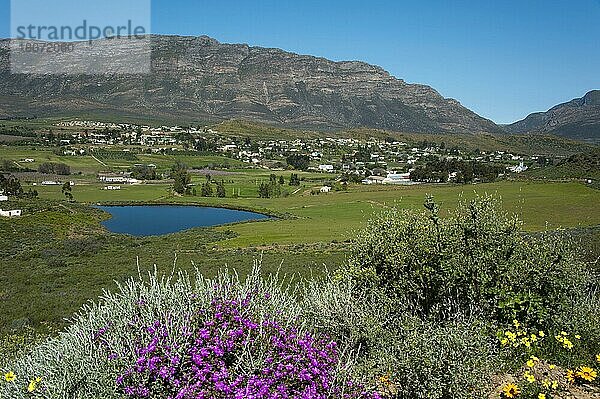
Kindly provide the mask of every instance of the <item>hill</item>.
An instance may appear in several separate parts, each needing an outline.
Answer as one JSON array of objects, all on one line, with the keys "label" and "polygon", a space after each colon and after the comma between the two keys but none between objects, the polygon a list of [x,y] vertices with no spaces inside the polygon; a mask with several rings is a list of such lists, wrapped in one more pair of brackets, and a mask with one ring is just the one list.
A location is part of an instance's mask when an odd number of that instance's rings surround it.
[{"label": "hill", "polygon": [[590,179],[594,181],[592,186],[597,187],[600,180],[600,148],[597,147],[589,151],[572,155],[555,165],[527,171],[525,175],[530,177],[550,179]]},{"label": "hill", "polygon": [[[477,115],[454,100],[445,98],[429,86],[408,83],[391,75],[380,67],[357,61],[336,62],[307,55],[300,55],[277,49],[254,47],[244,44],[225,44],[207,37],[152,36],[152,73],[145,75],[41,75],[11,74],[9,62],[9,40],[0,40],[0,117],[97,115],[104,117],[117,116],[123,118],[138,117],[182,123],[218,122],[231,119],[239,119],[269,123],[277,126],[323,130],[364,127],[406,132],[464,134],[501,132],[500,128],[492,122]],[[96,41],[95,46],[111,46],[109,41]],[[93,51],[94,46],[88,46],[80,51]],[[75,46],[87,46],[86,42]]]},{"label": "hill", "polygon": [[504,126],[505,131],[509,133],[540,133],[553,134],[574,139],[595,142],[600,142],[600,90],[592,90],[584,96],[556,106],[545,112],[540,112],[531,114],[524,119],[509,125]]}]

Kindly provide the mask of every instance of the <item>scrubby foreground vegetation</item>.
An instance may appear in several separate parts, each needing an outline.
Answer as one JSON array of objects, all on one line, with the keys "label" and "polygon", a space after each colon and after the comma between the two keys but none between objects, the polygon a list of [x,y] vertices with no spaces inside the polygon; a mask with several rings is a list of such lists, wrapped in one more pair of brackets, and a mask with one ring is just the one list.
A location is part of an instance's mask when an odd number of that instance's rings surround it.
[{"label": "scrubby foreground vegetation", "polygon": [[555,234],[523,236],[519,219],[503,212],[497,200],[487,197],[461,203],[455,211],[442,218],[436,202],[428,198],[423,212],[389,210],[372,221],[355,239],[346,265],[325,279],[298,282],[280,276],[260,277],[259,265],[245,280],[225,270],[215,279],[182,273],[165,277],[154,274],[120,285],[118,291],[105,293],[97,303],[86,306],[63,333],[1,363],[0,397],[97,398],[451,398],[562,398],[574,393],[581,396],[598,389],[597,369],[600,364],[600,323],[597,269],[582,260],[572,244]]}]

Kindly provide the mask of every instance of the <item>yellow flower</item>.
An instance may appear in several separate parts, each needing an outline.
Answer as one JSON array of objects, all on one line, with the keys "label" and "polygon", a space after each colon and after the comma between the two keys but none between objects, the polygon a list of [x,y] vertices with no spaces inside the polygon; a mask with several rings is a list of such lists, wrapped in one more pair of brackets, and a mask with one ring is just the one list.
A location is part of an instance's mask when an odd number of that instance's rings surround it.
[{"label": "yellow flower", "polygon": [[558,388],[559,384],[557,380],[553,380],[555,381],[552,381],[551,387],[554,391],[555,390]]},{"label": "yellow flower", "polygon": [[597,376],[597,372],[593,369],[589,367],[583,366],[581,366],[577,372],[576,375],[582,379],[586,380],[586,381],[590,382],[594,381]]},{"label": "yellow flower", "polygon": [[547,389],[550,388],[551,384],[549,380],[548,379],[544,379],[542,382],[543,387]]},{"label": "yellow flower", "polygon": [[506,346],[508,343],[508,339],[506,338],[502,338],[504,339],[500,339],[502,340],[500,341],[503,346]]},{"label": "yellow flower", "polygon": [[517,397],[520,392],[520,390],[517,385],[510,383],[503,388],[503,396],[506,398],[513,398]]},{"label": "yellow flower", "polygon": [[522,344],[528,348],[531,346],[531,343],[529,339],[527,338],[522,338],[521,341]]},{"label": "yellow flower", "polygon": [[551,364],[549,366],[550,371],[551,370],[553,370],[556,366],[557,365]]},{"label": "yellow flower", "polygon": [[537,336],[535,334],[531,334],[531,336],[530,337],[532,342],[536,342],[537,340]]},{"label": "yellow flower", "polygon": [[514,341],[516,338],[516,334],[510,331],[506,331],[505,333],[506,337],[508,337],[509,340]]},{"label": "yellow flower", "polygon": [[531,383],[535,382],[535,377],[528,371],[527,370],[524,374],[524,376],[529,383]]},{"label": "yellow flower", "polygon": [[600,363],[600,354],[597,354],[596,357],[596,361]]},{"label": "yellow flower", "polygon": [[530,359],[536,362],[540,361],[539,360],[539,358],[535,356],[531,356]]},{"label": "yellow flower", "polygon": [[575,338],[578,340],[582,338],[581,337],[578,333],[576,336],[575,334]]},{"label": "yellow flower", "polygon": [[37,382],[33,380],[29,383],[27,390],[29,392],[33,392],[35,391],[37,386]]},{"label": "yellow flower", "polygon": [[513,319],[513,325],[516,326],[514,327],[518,329],[520,327],[520,323],[515,319],[514,321]]},{"label": "yellow flower", "polygon": [[575,375],[573,371],[569,369],[568,368],[566,375],[566,379],[567,379],[569,383],[574,383],[575,381]]},{"label": "yellow flower", "polygon": [[573,344],[572,342],[565,338],[563,342],[563,347],[564,347],[570,350],[573,348]]},{"label": "yellow flower", "polygon": [[389,385],[391,384],[390,380],[389,375],[384,375],[380,377],[379,378],[380,382],[385,385]]},{"label": "yellow flower", "polygon": [[530,359],[531,360],[526,361],[528,362],[526,363],[527,367],[532,368],[535,366],[535,362],[534,361]]},{"label": "yellow flower", "polygon": [[541,331],[541,329],[538,333],[538,335],[542,338],[546,337],[545,336],[545,335],[544,331]]},{"label": "yellow flower", "polygon": [[543,393],[539,393],[538,395],[538,399],[546,399],[546,395]]},{"label": "yellow flower", "polygon": [[565,336],[569,335],[564,331],[561,331],[560,335]]},{"label": "yellow flower", "polygon": [[11,382],[15,381],[16,377],[17,376],[13,373],[15,372],[10,371],[4,375],[5,381],[10,382]]}]

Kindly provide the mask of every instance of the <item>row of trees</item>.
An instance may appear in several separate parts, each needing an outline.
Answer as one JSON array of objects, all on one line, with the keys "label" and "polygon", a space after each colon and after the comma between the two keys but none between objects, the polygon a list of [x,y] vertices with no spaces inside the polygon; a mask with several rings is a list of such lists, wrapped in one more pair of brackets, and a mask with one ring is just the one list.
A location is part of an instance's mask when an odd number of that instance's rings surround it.
[{"label": "row of trees", "polygon": [[215,193],[217,197],[222,198],[226,197],[226,191],[224,181],[216,182],[216,186],[214,191],[213,188],[210,180],[202,184],[201,191],[201,197],[212,197]]},{"label": "row of trees", "polygon": [[271,174],[270,177],[269,182],[262,182],[259,186],[258,194],[260,198],[264,198],[279,197],[282,193],[282,187],[285,183],[285,179],[281,175],[278,179],[275,174]]},{"label": "row of trees", "polygon": [[135,166],[132,170],[132,177],[139,180],[156,180],[158,177],[156,172],[156,168],[153,168],[145,165],[141,165],[139,166]]},{"label": "row of trees", "polygon": [[0,190],[4,195],[16,197],[21,198],[37,198],[38,194],[37,190],[30,189],[26,192],[24,191],[18,178],[12,175],[5,176],[4,174],[0,174]]},{"label": "row of trees", "polygon": [[494,181],[504,170],[503,166],[473,161],[451,160],[436,160],[428,160],[423,164],[417,166],[410,176],[411,180],[422,182],[439,182],[441,183],[449,181],[449,175],[456,172],[456,176],[453,180],[459,183],[468,183],[477,180],[484,182]]},{"label": "row of trees", "polygon": [[71,174],[71,170],[69,166],[63,163],[53,163],[47,162],[39,165],[38,170],[39,173],[46,174],[69,175]]},{"label": "row of trees", "polygon": [[[180,195],[197,195],[197,190],[191,185],[191,177],[187,165],[177,162],[171,169],[170,177],[174,180],[173,186],[173,190]],[[212,177],[207,174],[206,181],[201,185],[200,194],[203,197],[211,197],[215,195],[218,197],[223,198],[226,196],[225,181],[216,182],[214,190],[212,183]]]}]

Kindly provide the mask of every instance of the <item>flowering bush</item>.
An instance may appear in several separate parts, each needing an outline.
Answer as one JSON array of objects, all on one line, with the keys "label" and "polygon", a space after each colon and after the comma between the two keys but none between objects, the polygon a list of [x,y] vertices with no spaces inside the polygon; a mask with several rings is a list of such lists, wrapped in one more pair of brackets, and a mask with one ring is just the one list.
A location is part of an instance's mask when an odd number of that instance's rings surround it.
[{"label": "flowering bush", "polygon": [[176,278],[161,278],[154,274],[141,281],[131,280],[114,292],[106,292],[98,303],[88,305],[76,316],[67,330],[35,347],[25,355],[0,367],[0,397],[17,398],[41,397],[78,399],[91,398],[170,398],[174,399],[225,398],[265,398],[340,399],[379,398],[376,375],[358,367],[346,341],[338,341],[316,326],[323,323],[305,317],[307,309],[318,306],[308,290],[329,288],[313,286],[299,293],[301,285],[291,286],[278,276],[263,279],[257,267],[243,282],[234,274],[223,272],[213,281],[199,275],[193,280],[183,273]]},{"label": "flowering bush", "polygon": [[[369,393],[358,384],[350,382],[343,384],[337,380],[336,369],[339,362],[339,356],[336,343],[324,337],[316,337],[308,333],[301,333],[294,327],[283,328],[276,320],[264,320],[259,324],[251,313],[249,307],[250,300],[267,300],[249,296],[242,300],[219,298],[213,300],[209,309],[199,315],[200,321],[187,333],[188,339],[181,348],[170,345],[168,337],[169,332],[158,321],[146,329],[150,340],[135,349],[136,359],[127,359],[130,366],[116,378],[117,385],[129,398],[163,397],[171,399],[246,398],[284,399],[367,398],[379,398],[378,393]],[[240,363],[247,354],[255,354],[253,365],[244,367]]]}]

